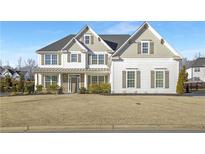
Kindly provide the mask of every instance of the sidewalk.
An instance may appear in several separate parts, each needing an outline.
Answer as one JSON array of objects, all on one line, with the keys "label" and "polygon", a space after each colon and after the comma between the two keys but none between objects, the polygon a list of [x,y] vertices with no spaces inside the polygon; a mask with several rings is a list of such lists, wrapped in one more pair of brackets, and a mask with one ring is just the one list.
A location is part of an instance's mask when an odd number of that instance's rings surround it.
[{"label": "sidewalk", "polygon": [[37,126],[17,127],[0,127],[0,132],[3,133],[19,133],[28,132],[32,133],[33,132],[35,133],[40,132],[38,133],[45,132],[60,132],[58,133],[65,132],[153,132],[167,131],[174,132],[178,131],[181,132],[187,131],[194,132],[205,132],[205,125],[78,125],[74,126]]}]

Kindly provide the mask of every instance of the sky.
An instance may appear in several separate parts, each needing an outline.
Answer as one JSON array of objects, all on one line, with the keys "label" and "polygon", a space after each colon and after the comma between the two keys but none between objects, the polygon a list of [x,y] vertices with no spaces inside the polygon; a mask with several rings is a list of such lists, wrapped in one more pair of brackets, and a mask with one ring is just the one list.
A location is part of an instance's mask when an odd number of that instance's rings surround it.
[{"label": "sky", "polygon": [[[37,60],[37,55],[35,51],[49,44],[70,34],[75,34],[81,30],[86,24],[90,26],[97,34],[133,34],[137,29],[143,22],[141,21],[86,21],[76,22],[66,21],[62,22],[60,21],[44,22],[40,21],[28,22],[19,21],[13,22],[3,21],[5,22],[0,22],[0,58],[4,66],[8,64],[14,67],[17,65],[17,60],[22,56],[23,61],[30,58]],[[152,22],[149,22],[154,29],[174,48],[185,58],[192,60],[194,56],[200,52],[202,56],[205,56],[205,22],[175,22],[156,21]]]}]

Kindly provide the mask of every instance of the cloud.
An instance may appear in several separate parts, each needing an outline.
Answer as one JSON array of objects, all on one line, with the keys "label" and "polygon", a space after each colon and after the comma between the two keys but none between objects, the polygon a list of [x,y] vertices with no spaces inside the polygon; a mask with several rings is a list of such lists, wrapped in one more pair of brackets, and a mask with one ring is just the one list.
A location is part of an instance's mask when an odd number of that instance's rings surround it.
[{"label": "cloud", "polygon": [[138,22],[121,22],[119,23],[118,23],[114,25],[111,27],[110,27],[104,31],[104,33],[111,34],[130,34],[137,30],[137,29],[141,24]]}]

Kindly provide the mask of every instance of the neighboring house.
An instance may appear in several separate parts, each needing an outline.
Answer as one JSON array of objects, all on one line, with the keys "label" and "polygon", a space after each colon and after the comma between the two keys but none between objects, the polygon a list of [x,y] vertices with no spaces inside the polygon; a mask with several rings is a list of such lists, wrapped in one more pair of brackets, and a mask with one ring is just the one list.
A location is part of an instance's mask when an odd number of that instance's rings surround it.
[{"label": "neighboring house", "polygon": [[0,71],[2,72],[0,72],[1,78],[3,78],[7,76],[9,76],[13,79],[18,81],[19,79],[20,81],[20,75],[22,74],[23,75],[25,80],[29,80],[30,78],[28,71],[18,71],[14,69],[6,68],[1,67]]},{"label": "neighboring house", "polygon": [[186,70],[188,74],[188,77],[189,81],[195,81],[199,82],[200,81],[205,82],[205,57],[199,57],[201,58],[196,58],[198,59],[194,60],[191,62],[190,63],[187,67],[187,70]]},{"label": "neighboring house", "polygon": [[17,74],[19,73],[11,69],[7,68],[4,69],[2,69],[1,76],[3,78],[7,76],[10,76],[12,79],[19,80],[20,76],[20,74]]},{"label": "neighboring house", "polygon": [[176,85],[182,57],[146,22],[132,35],[97,35],[89,26],[85,26],[80,32],[75,35],[70,35],[51,44],[37,51],[38,57],[38,66],[35,70],[35,85],[42,85],[46,88],[49,84],[57,84],[63,87],[63,92],[68,93],[75,93],[79,88],[83,87],[88,88],[89,84],[111,83],[111,93],[176,93]]}]

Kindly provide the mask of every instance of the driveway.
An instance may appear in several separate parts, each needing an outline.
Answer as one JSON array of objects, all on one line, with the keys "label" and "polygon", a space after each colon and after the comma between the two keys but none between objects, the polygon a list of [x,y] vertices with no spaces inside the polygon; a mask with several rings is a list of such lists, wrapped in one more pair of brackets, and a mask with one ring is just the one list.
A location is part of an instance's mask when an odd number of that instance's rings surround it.
[{"label": "driveway", "polygon": [[205,130],[205,97],[175,96],[113,96],[91,95],[85,95],[76,94],[72,95],[50,95],[28,96],[1,97],[0,108],[1,118],[0,124],[2,129],[5,128],[18,128],[22,127],[23,129],[36,128],[44,128],[45,130],[49,130],[49,128],[58,128],[64,129],[69,128],[73,130],[91,128],[94,130],[98,128],[105,129],[119,129],[126,130],[130,129],[135,130],[142,130],[149,129],[160,130],[164,128],[167,130]]}]

